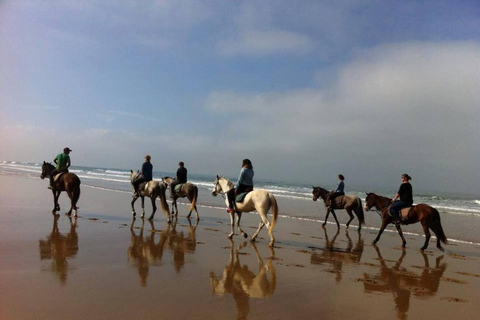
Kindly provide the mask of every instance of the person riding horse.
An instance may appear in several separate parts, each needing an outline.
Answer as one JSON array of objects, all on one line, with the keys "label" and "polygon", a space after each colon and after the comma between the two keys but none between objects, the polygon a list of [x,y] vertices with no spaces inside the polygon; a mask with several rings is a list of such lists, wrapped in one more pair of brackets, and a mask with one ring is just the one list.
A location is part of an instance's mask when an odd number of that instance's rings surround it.
[{"label": "person riding horse", "polygon": [[178,167],[176,174],[176,179],[171,183],[170,188],[170,198],[174,199],[175,195],[175,187],[179,184],[186,183],[187,181],[187,170],[184,166],[184,162],[180,161],[182,162],[179,162]]},{"label": "person riding horse", "polygon": [[[400,214],[401,209],[413,206],[413,195],[412,186],[408,181],[412,179],[408,174],[404,173],[401,177],[402,183],[396,195],[392,200],[393,203],[390,208],[390,212],[394,218],[396,223],[399,223],[401,219]],[[396,200],[399,199],[399,201]]]},{"label": "person riding horse", "polygon": [[67,147],[63,149],[63,153],[58,154],[54,160],[53,161],[56,165],[55,169],[50,173],[50,183],[48,187],[48,189],[53,189],[54,187],[54,177],[59,173],[68,173],[68,168],[69,168],[71,164],[69,154],[72,150]]},{"label": "person riding horse", "polygon": [[153,166],[150,161],[151,160],[151,156],[150,155],[146,155],[144,159],[145,159],[145,161],[142,165],[141,173],[141,177],[135,181],[133,183],[134,191],[134,195],[138,195],[139,191],[138,193],[139,186],[141,183],[148,182],[153,180]]},{"label": "person riding horse", "polygon": [[328,195],[326,200],[326,204],[327,208],[333,207],[334,202],[335,198],[341,195],[345,195],[344,190],[345,185],[344,182],[345,179],[343,175],[339,173],[338,177],[339,181],[335,190]]},{"label": "person riding horse", "polygon": [[235,213],[234,205],[236,196],[241,193],[245,192],[249,192],[253,190],[253,181],[254,173],[252,164],[249,159],[244,159],[242,162],[242,167],[237,182],[233,188],[227,192],[227,197],[229,204],[229,208],[228,206],[227,212],[231,213]]}]

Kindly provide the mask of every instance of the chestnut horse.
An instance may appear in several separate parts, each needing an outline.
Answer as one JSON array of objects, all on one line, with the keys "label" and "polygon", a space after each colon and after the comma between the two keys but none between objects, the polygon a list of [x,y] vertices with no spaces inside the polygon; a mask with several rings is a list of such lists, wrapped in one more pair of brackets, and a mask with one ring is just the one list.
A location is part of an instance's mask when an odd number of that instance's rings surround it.
[{"label": "chestnut horse", "polygon": [[[190,219],[192,211],[195,210],[197,220],[199,220],[199,216],[198,211],[196,206],[196,202],[198,197],[198,190],[197,186],[189,182],[181,183],[180,191],[174,192],[174,196],[172,200],[172,215],[178,216],[177,199],[187,197],[190,202],[189,212],[186,218]],[[162,177],[162,181],[169,186],[176,179],[169,177]],[[174,207],[175,209],[175,215],[174,212]]]},{"label": "chestnut horse", "polygon": [[[350,195],[344,195],[342,201],[339,203],[333,203],[327,211],[325,221],[321,226],[325,226],[330,212],[332,213],[337,224],[337,227],[340,228],[340,225],[337,219],[333,206],[335,206],[335,209],[345,209],[348,214],[350,218],[346,225],[347,230],[349,225],[354,218],[352,211],[358,216],[359,222],[358,231],[362,230],[361,229],[361,225],[365,223],[364,218],[364,214],[361,199],[356,196]],[[314,187],[312,192],[313,196],[313,201],[317,201],[318,198],[320,198],[325,202],[327,197],[330,193],[329,191],[320,187]]]},{"label": "chestnut horse", "polygon": [[[435,234],[437,238],[437,248],[443,252],[444,250],[440,243],[440,242],[447,243],[447,239],[442,228],[440,216],[439,212],[434,208],[426,204],[418,204],[411,207],[406,218],[400,222],[405,225],[420,222],[422,225],[425,235],[425,242],[423,246],[420,250],[423,251],[427,248],[431,235],[429,229],[431,229]],[[394,222],[394,219],[388,211],[389,207],[391,203],[391,199],[386,197],[380,196],[373,193],[368,193],[365,202],[365,210],[368,211],[373,207],[382,212],[381,213],[382,224],[378,234],[372,244],[376,244],[388,224]],[[406,247],[406,242],[401,229],[400,224],[396,224],[397,230],[402,240],[402,246]]]},{"label": "chestnut horse", "polygon": [[[58,203],[58,199],[62,191],[66,191],[71,201],[71,205],[70,210],[66,213],[70,216],[74,209],[74,216],[77,217],[77,211],[78,207],[76,205],[79,199],[80,195],[80,184],[81,182],[77,175],[73,173],[64,173],[58,179],[54,181],[54,185],[52,189],[54,200],[54,207],[51,213],[55,214],[57,210],[60,211],[60,207]],[[42,167],[42,172],[39,178],[43,179],[50,176],[50,174],[55,168],[52,164],[44,161]]]}]

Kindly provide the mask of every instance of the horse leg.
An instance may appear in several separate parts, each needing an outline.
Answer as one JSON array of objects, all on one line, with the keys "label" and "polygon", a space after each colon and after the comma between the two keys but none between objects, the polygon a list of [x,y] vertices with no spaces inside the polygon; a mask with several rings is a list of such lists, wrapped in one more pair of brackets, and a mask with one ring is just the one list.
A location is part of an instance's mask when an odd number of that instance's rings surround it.
[{"label": "horse leg", "polygon": [[[261,219],[261,223],[267,227],[269,236],[270,236],[271,242],[270,240],[269,246],[273,247],[274,245],[275,239],[273,233],[273,232],[270,227],[271,224],[270,223],[267,218],[266,212],[268,212],[269,208],[262,208],[264,209],[257,210],[259,214]],[[259,230],[258,229],[257,234],[261,229],[260,227]]]},{"label": "horse leg", "polygon": [[334,210],[332,209],[330,209],[333,216],[336,222],[337,226],[337,228],[340,228],[340,225]]},{"label": "horse leg", "polygon": [[402,247],[406,247],[406,241],[403,235],[403,232],[399,224],[398,225],[397,223],[396,228],[402,240]]},{"label": "horse leg", "polygon": [[259,226],[257,230],[252,237],[251,240],[253,243],[256,239],[256,238],[264,226],[265,225],[262,221],[261,223],[260,221]]},{"label": "horse leg", "polygon": [[136,213],[134,208],[134,204],[138,198],[138,196],[134,196],[131,202],[132,212],[132,216],[135,217],[136,215]]},{"label": "horse leg", "polygon": [[388,223],[387,224],[386,220],[382,219],[382,223],[381,227],[377,236],[373,242],[373,244],[376,244],[379,240],[381,235],[385,229]]},{"label": "horse leg", "polygon": [[156,202],[155,204],[156,200],[156,196],[152,196],[151,198],[152,208],[152,213],[150,217],[149,218],[150,221],[152,221],[154,217],[155,213],[157,209]]},{"label": "horse leg", "polygon": [[142,213],[141,218],[143,219],[145,216],[145,207],[144,200],[144,196],[140,196],[141,198],[141,203]]},{"label": "horse leg", "polygon": [[426,223],[422,221],[422,225],[425,235],[425,242],[423,246],[420,250],[423,251],[428,247],[428,245],[431,235],[428,227]]},{"label": "horse leg", "polygon": [[328,217],[330,213],[330,209],[327,209],[327,211],[324,223],[322,224],[323,228],[327,223]]},{"label": "horse leg", "polygon": [[242,229],[240,225],[241,218],[243,213],[239,212],[237,214],[238,217],[236,225],[240,232],[243,236],[245,238],[249,237],[248,236]]},{"label": "horse leg", "polygon": [[[434,233],[437,239],[437,248],[443,252],[444,252],[444,248],[441,245],[440,234],[442,234],[438,232],[438,224],[434,224],[436,225],[431,225],[430,228]],[[440,226],[441,228],[441,225]]]},{"label": "horse leg", "polygon": [[230,239],[234,236],[234,226],[235,218],[235,214],[234,212],[230,212],[232,213],[228,213],[230,214],[231,222],[231,232],[228,236],[229,240]]},{"label": "horse leg", "polygon": [[346,224],[346,229],[350,228],[349,227],[349,225],[354,218],[354,214],[353,216],[351,208],[345,208],[346,211],[350,218]]}]

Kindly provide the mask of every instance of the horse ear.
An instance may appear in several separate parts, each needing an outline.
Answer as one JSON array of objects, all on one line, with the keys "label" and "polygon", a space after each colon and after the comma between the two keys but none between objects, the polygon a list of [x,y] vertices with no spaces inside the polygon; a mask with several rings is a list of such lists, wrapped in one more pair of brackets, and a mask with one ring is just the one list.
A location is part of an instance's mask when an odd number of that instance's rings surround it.
[{"label": "horse ear", "polygon": [[133,172],[133,170],[129,170],[131,171],[132,174]]},{"label": "horse ear", "polygon": [[217,174],[217,177],[216,175],[218,181],[220,178]]}]

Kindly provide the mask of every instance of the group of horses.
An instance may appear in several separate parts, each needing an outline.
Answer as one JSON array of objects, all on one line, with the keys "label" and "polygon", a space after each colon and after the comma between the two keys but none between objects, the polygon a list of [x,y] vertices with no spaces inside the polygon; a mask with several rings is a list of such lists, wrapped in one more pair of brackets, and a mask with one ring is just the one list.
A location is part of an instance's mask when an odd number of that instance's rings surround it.
[{"label": "group of horses", "polygon": [[[166,198],[166,190],[175,179],[163,176],[162,181],[153,180],[141,185],[138,192],[134,194],[131,204],[132,208],[132,216],[136,216],[134,204],[137,199],[141,198],[142,213],[141,218],[145,217],[144,197],[150,197],[152,205],[152,212],[149,219],[153,219],[157,208],[155,199],[160,198],[161,209],[166,214],[169,224],[172,217],[178,217],[177,199],[186,197],[190,202],[189,212],[186,218],[190,219],[192,211],[195,210],[197,221],[199,216],[196,204],[198,196],[198,187],[189,182],[183,184],[173,194],[171,215]],[[266,225],[270,239],[269,246],[274,246],[275,238],[273,233],[278,216],[278,205],[275,197],[271,192],[261,189],[256,189],[246,194],[242,202],[236,202],[236,213],[230,213],[231,223],[231,231],[228,237],[232,238],[235,234],[235,225],[245,238],[249,237],[241,227],[240,222],[243,212],[257,211],[260,217],[260,222],[257,230],[251,238],[251,242],[255,240],[262,229]],[[344,209],[350,217],[346,225],[347,230],[354,217],[353,213],[355,213],[359,221],[358,231],[364,223],[364,209],[368,211],[373,208],[381,213],[382,223],[378,234],[373,243],[377,243],[388,224],[396,222],[389,212],[391,199],[367,192],[364,208],[359,197],[351,195],[345,195],[337,198],[327,209],[324,227],[331,212],[334,217],[338,228],[340,228],[334,209]],[[430,229],[437,236],[437,249],[444,251],[441,242],[448,243],[442,227],[439,212],[434,208],[426,204],[419,204],[409,208],[406,218],[402,220],[401,224],[421,223],[425,234],[425,242],[421,250],[426,250],[431,236]],[[80,179],[73,173],[65,173],[55,178],[52,190],[54,201],[54,206],[52,213],[59,211],[58,199],[61,192],[66,191],[71,201],[71,206],[67,214],[77,216],[77,204],[80,194]],[[212,196],[223,195],[227,207],[229,203],[226,194],[234,185],[227,178],[216,175],[212,192]],[[317,201],[320,197],[326,205],[330,191],[319,187],[313,187],[313,200]],[[43,162],[41,178],[48,177],[55,168],[51,163]],[[131,170],[130,181],[132,185],[140,177],[140,172]],[[407,245],[399,223],[395,223],[396,228],[402,240],[402,247]],[[272,210],[272,218],[271,223],[267,217],[267,213]]]}]

